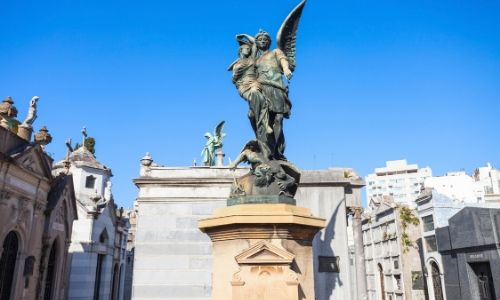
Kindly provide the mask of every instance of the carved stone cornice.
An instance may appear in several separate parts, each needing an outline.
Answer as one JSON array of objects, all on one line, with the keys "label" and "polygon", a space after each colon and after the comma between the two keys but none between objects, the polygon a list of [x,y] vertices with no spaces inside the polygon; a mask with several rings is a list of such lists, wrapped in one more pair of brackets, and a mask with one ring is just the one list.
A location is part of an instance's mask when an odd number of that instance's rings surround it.
[{"label": "carved stone cornice", "polygon": [[206,232],[211,238],[212,242],[217,241],[239,239],[269,239],[274,238],[299,240],[304,241],[311,241],[318,230],[317,227],[289,224],[281,224],[271,228],[268,224],[246,224],[244,225],[238,224],[228,225],[221,227],[206,230]]},{"label": "carved stone cornice", "polygon": [[[199,229],[209,235],[213,242],[223,240],[242,239],[246,238],[251,239],[267,239],[273,237],[273,233],[280,238],[299,240],[307,242],[312,240],[317,231],[323,228],[326,220],[312,216],[309,209],[287,204],[248,204],[244,205],[236,205],[222,208],[215,211],[214,215],[208,218],[200,220],[198,224]],[[273,227],[268,225],[273,223]]]}]

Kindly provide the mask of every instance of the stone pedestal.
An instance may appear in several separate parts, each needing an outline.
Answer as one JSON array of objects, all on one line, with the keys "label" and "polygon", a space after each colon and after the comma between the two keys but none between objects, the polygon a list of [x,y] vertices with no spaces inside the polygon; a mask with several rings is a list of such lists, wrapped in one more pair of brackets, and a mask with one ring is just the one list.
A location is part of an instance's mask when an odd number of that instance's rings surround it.
[{"label": "stone pedestal", "polygon": [[17,131],[18,136],[27,141],[29,141],[31,140],[31,136],[33,131],[33,129],[31,126],[27,126],[21,125],[18,128],[18,133]]},{"label": "stone pedestal", "polygon": [[288,204],[240,204],[217,209],[211,217],[200,220],[198,224],[199,228],[211,237],[213,250],[212,295],[212,300],[243,299],[276,300],[315,299],[314,284],[313,252],[312,241],[316,233],[325,226],[325,220],[312,216],[309,209]]},{"label": "stone pedestal", "polygon": [[220,167],[222,167],[224,164],[224,159],[225,155],[220,148],[216,153],[216,161],[215,166]]}]

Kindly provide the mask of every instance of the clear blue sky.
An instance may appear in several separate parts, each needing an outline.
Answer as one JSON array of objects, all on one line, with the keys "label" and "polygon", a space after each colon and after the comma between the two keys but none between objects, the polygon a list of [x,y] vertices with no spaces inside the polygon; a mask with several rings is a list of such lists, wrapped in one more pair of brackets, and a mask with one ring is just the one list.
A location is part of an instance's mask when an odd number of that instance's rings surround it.
[{"label": "clear blue sky", "polygon": [[[205,141],[203,134],[211,129],[221,120],[226,120],[226,138],[224,148],[227,155],[233,159],[252,134],[246,115],[247,106],[232,85],[227,67],[236,57],[237,47],[234,37],[237,33],[255,33],[260,27],[275,34],[284,17],[300,1],[106,1],[84,0],[46,1],[6,1],[0,1],[0,71],[0,97],[13,96],[21,120],[26,114],[29,99],[34,95],[41,96],[35,128],[47,125],[54,138],[48,149],[58,161],[65,155],[64,140],[69,137],[79,142],[81,126],[86,126],[90,135],[96,138],[97,159],[113,169],[114,195],[119,205],[130,206],[138,193],[131,179],[138,176],[140,158],[149,150],[157,163],[169,166],[191,165],[195,158],[198,162]],[[462,169],[468,172],[488,162],[500,168],[500,1],[352,1],[308,0],[299,29],[297,52],[297,68],[291,84],[292,116],[285,124],[288,158],[303,169],[349,166],[365,175],[384,165],[386,160],[406,158],[409,162],[431,167],[435,175]]]}]

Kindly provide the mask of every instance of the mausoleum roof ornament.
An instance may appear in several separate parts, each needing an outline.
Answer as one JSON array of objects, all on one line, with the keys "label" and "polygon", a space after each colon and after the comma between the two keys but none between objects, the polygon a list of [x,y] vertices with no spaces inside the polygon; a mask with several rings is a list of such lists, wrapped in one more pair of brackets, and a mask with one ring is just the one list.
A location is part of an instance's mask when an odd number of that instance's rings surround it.
[{"label": "mausoleum roof ornament", "polygon": [[3,101],[0,105],[0,126],[1,126],[14,132],[17,133],[17,126],[19,123],[16,118],[17,116],[17,109],[14,105],[14,102],[11,96],[6,96]]},{"label": "mausoleum roof ornament", "polygon": [[17,117],[17,110],[15,106],[14,107],[14,102],[11,96],[6,96],[3,101],[0,105],[0,114],[3,118],[4,116],[6,117],[13,118]]},{"label": "mausoleum roof ornament", "polygon": [[106,171],[111,175],[111,169],[107,167],[101,163],[97,160],[94,153],[95,149],[95,139],[87,135],[87,131],[85,127],[83,127],[82,132],[83,137],[82,144],[77,143],[74,147],[71,145],[72,141],[70,138],[66,142],[66,146],[68,150],[65,158],[57,163],[57,166],[63,166],[66,164],[70,163],[77,167],[83,166]]},{"label": "mausoleum roof ornament", "polygon": [[151,167],[156,167],[159,165],[155,163],[154,163],[153,159],[149,152],[146,152],[145,156],[141,158],[140,163],[141,164],[140,171],[140,176],[142,176],[147,177],[151,175]]},{"label": "mausoleum roof ornament", "polygon": [[37,103],[39,99],[38,95],[33,97],[32,97],[29,103],[29,106],[27,115],[23,122],[19,125],[18,124],[17,132],[18,136],[28,141],[32,140],[31,139],[31,136],[33,132],[33,126],[32,126],[37,117]]},{"label": "mausoleum roof ornament", "polygon": [[32,125],[37,117],[36,109],[39,98],[38,96],[32,97],[29,104],[28,112],[26,117],[22,123],[16,119],[18,112],[15,106],[12,97],[7,96],[0,105],[0,126],[5,128],[16,134],[23,139],[29,142],[33,131]]},{"label": "mausoleum roof ornament", "polygon": [[52,137],[49,132],[49,130],[45,127],[47,126],[43,126],[39,131],[39,132],[35,134],[35,142],[36,144],[40,144],[42,147],[43,148],[52,141]]},{"label": "mausoleum roof ornament", "polygon": [[153,161],[153,160],[149,152],[146,152],[145,156],[141,158],[141,165],[145,166],[146,167],[150,167],[152,165]]},{"label": "mausoleum roof ornament", "polygon": [[30,105],[28,111],[28,113],[25,119],[22,123],[21,126],[31,127],[37,117],[37,103],[39,99],[39,97],[38,96],[34,96],[30,101]]},{"label": "mausoleum roof ornament", "polygon": [[72,141],[70,138],[65,141],[65,145],[67,149],[65,158],[64,159],[57,162],[53,165],[53,169],[61,169],[60,173],[66,174],[70,174],[70,171],[71,163],[69,159],[70,156],[73,151],[72,145]]}]

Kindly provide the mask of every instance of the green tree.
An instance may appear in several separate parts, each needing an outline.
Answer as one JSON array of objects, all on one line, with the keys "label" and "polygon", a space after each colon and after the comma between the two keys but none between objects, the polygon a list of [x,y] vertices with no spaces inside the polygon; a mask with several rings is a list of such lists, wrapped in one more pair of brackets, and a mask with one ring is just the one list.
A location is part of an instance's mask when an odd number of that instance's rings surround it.
[{"label": "green tree", "polygon": [[[91,137],[86,137],[84,141],[85,147],[87,150],[93,154],[95,154],[95,143],[96,145],[95,139]],[[74,148],[76,150],[82,146],[81,144],[77,143],[76,144]]]}]

